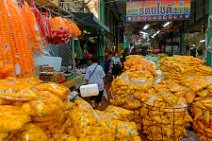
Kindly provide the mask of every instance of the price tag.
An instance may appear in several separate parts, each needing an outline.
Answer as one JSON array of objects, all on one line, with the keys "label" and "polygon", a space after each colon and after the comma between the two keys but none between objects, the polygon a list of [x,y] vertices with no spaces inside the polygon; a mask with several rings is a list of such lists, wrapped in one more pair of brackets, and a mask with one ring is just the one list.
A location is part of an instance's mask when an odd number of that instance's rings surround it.
[{"label": "price tag", "polygon": [[15,64],[15,67],[16,75],[20,75],[21,73],[21,69],[20,64]]},{"label": "price tag", "polygon": [[34,28],[35,30],[39,30],[39,29],[38,25],[35,25]]}]

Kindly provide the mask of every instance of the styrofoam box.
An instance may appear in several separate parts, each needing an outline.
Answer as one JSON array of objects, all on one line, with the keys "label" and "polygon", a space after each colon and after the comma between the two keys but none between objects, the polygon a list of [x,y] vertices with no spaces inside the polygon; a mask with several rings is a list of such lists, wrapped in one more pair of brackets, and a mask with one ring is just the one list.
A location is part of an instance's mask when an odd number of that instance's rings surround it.
[{"label": "styrofoam box", "polygon": [[61,57],[55,57],[49,56],[45,56],[39,55],[41,56],[36,56],[35,59],[35,65],[37,66],[44,65],[48,65],[54,67],[55,71],[60,71],[60,70],[62,59]]},{"label": "styrofoam box", "polygon": [[98,85],[96,84],[87,84],[89,85],[84,85],[80,86],[80,92],[82,97],[86,97],[97,96],[99,93]]}]

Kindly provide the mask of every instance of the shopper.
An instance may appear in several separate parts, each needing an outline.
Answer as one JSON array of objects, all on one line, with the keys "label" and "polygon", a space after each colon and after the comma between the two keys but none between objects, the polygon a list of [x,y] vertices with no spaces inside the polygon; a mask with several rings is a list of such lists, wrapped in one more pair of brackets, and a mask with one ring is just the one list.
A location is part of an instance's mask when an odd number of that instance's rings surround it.
[{"label": "shopper", "polygon": [[114,79],[119,75],[122,69],[122,65],[121,60],[118,54],[119,53],[115,53],[115,54],[111,59],[111,66],[113,78]]},{"label": "shopper", "polygon": [[110,57],[111,56],[107,55],[105,57],[105,72],[106,76],[108,76],[110,69]]},{"label": "shopper", "polygon": [[86,83],[89,84],[95,84],[95,82],[98,86],[99,91],[99,95],[95,96],[90,98],[92,103],[93,108],[101,109],[102,95],[103,97],[104,89],[104,77],[106,76],[104,71],[102,67],[98,63],[98,61],[96,57],[92,57],[91,59],[92,63],[87,69],[85,76]]}]

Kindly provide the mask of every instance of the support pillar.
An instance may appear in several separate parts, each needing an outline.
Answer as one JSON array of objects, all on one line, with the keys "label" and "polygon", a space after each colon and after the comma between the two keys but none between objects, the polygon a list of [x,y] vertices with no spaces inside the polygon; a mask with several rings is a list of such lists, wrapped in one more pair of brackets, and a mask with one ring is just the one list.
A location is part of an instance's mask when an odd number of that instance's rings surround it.
[{"label": "support pillar", "polygon": [[167,38],[167,31],[164,36],[164,48],[163,53],[166,53],[166,49],[167,41],[166,42]]},{"label": "support pillar", "polygon": [[[105,23],[105,6],[104,2],[106,2],[104,0],[100,0],[100,20],[104,25]],[[105,49],[105,44],[104,39],[105,41],[104,34],[104,29],[101,29],[101,37],[102,35],[101,40],[102,48]],[[105,56],[101,56],[99,62],[100,60],[100,64],[103,68],[104,70],[105,66]]]},{"label": "support pillar", "polygon": [[207,47],[206,45],[207,51],[207,64],[208,66],[212,66],[212,47],[211,49],[212,45],[211,46],[212,42],[211,39],[212,41],[212,0],[209,0],[209,4],[208,13],[209,14],[208,21],[207,37]]},{"label": "support pillar", "polygon": [[175,55],[174,54],[174,33],[172,31],[171,36],[171,56]]},{"label": "support pillar", "polygon": [[72,47],[72,62],[73,68],[76,68],[75,55],[75,48],[74,39],[72,37],[71,41]]},{"label": "support pillar", "polygon": [[180,27],[180,50],[179,51],[180,55],[183,55],[184,41],[184,22],[183,22]]},{"label": "support pillar", "polygon": [[100,21],[105,24],[105,9],[104,0],[100,0]]}]

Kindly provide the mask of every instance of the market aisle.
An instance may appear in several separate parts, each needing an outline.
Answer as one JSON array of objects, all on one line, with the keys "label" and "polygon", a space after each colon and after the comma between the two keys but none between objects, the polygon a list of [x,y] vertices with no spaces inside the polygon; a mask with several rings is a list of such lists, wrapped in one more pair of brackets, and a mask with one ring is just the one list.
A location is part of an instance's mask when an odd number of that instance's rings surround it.
[{"label": "market aisle", "polygon": [[111,92],[110,91],[112,80],[112,75],[111,77],[110,75],[106,77],[105,80],[105,89],[108,97],[107,101],[105,97],[103,97],[102,108],[102,110],[105,110],[106,109],[109,104],[110,106],[110,99],[112,99]]},{"label": "market aisle", "polygon": [[[105,79],[105,88],[108,96],[108,100],[106,100],[103,96],[103,101],[102,105],[103,103],[102,107],[103,105],[103,110],[105,110],[106,109],[109,104],[110,106],[110,102],[109,102],[111,98],[112,100],[112,96],[110,91],[112,80],[112,76],[107,76]],[[143,141],[149,141],[146,137],[146,135],[141,132],[139,132],[140,136],[142,140]]]},{"label": "market aisle", "polygon": [[[106,109],[109,104],[110,106],[110,100],[112,97],[110,91],[112,81],[112,77],[111,76],[107,76],[105,79],[105,88],[108,98],[107,100],[103,95],[102,106],[102,110],[105,110]],[[91,104],[91,100],[88,98],[84,98],[85,100]]]}]

